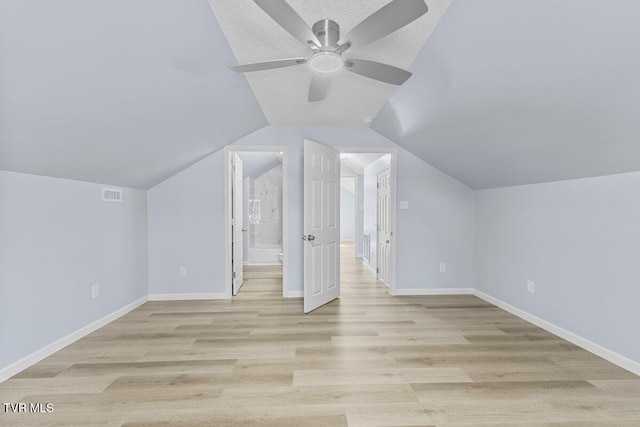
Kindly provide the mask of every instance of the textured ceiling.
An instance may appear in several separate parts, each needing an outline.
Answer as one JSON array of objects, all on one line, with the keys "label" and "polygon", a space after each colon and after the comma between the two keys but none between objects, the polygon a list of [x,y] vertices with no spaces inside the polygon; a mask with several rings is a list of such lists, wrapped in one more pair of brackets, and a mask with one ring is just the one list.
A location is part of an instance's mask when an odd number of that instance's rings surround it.
[{"label": "textured ceiling", "polygon": [[604,3],[592,0],[547,0],[525,1],[501,0],[455,0],[410,69],[415,75],[392,96],[373,123],[372,128],[429,163],[474,188],[485,188],[579,178],[640,170],[640,3],[636,0],[618,0]]},{"label": "textured ceiling", "polygon": [[[337,73],[334,77],[330,93],[324,101],[310,104],[307,99],[312,72],[306,64],[289,68],[250,73],[245,74],[270,124],[279,125],[311,125],[316,126],[333,125],[369,126],[363,123],[363,117],[374,117],[397,86],[374,81],[343,70]],[[255,62],[276,59],[310,56],[310,50],[284,30],[251,0],[208,0],[211,5],[239,63]],[[428,13],[402,29],[372,44],[359,49],[349,50],[345,56],[378,61],[402,68],[408,68],[449,5],[451,0],[431,0],[427,2],[430,9]],[[341,35],[345,33],[391,0],[288,0],[290,4],[310,26],[322,19],[331,18],[341,26]]]},{"label": "textured ceiling", "polygon": [[0,169],[141,188],[148,188],[230,142],[268,124],[244,78],[229,72],[224,65],[236,61],[206,0],[0,0]]}]

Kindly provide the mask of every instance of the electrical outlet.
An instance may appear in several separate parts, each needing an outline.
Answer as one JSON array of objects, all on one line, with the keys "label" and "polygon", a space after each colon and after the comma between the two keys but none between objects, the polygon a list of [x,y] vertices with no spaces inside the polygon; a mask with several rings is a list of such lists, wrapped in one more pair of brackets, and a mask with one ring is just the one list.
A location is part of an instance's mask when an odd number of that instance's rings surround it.
[{"label": "electrical outlet", "polygon": [[91,298],[94,299],[98,297],[99,295],[99,285],[98,283],[91,285]]},{"label": "electrical outlet", "polygon": [[440,263],[439,270],[442,273],[446,272],[446,263]]},{"label": "electrical outlet", "polygon": [[401,210],[405,210],[409,209],[409,202],[407,201],[400,201],[399,203],[399,207]]},{"label": "electrical outlet", "polygon": [[528,280],[527,283],[527,292],[533,294],[534,292],[534,288],[535,284],[534,281]]},{"label": "electrical outlet", "polygon": [[187,271],[186,267],[180,267],[179,270],[179,276],[182,277],[186,277],[187,275]]}]

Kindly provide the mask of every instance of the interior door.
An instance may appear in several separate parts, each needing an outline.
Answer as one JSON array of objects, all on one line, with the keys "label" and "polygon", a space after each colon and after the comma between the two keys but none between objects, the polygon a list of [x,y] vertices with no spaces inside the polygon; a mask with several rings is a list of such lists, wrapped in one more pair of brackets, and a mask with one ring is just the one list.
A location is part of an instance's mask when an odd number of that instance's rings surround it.
[{"label": "interior door", "polygon": [[243,167],[242,160],[237,153],[233,153],[232,164],[232,292],[235,297],[243,283],[243,223]]},{"label": "interior door", "polygon": [[388,286],[389,283],[391,243],[390,210],[391,182],[391,178],[390,169],[386,169],[378,174],[377,196],[378,204],[377,212],[378,232],[378,237],[377,241],[378,247],[377,261],[378,265],[378,278]]},{"label": "interior door", "polygon": [[340,267],[339,263],[340,257],[339,250],[340,228],[339,224],[340,216],[340,164],[339,153],[336,149],[310,141],[305,140],[304,147],[304,267],[304,312],[307,313],[339,297],[340,293]]}]

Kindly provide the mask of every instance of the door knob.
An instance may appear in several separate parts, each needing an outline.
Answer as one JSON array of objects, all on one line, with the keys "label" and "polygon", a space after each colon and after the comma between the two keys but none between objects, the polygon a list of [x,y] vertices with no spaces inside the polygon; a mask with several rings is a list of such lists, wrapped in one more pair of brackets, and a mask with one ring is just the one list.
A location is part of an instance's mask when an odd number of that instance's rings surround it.
[{"label": "door knob", "polygon": [[315,240],[315,236],[310,234],[307,236],[307,240],[310,241],[311,241]]},{"label": "door knob", "polygon": [[390,240],[386,240],[386,243],[389,244],[390,242]]},{"label": "door knob", "polygon": [[240,231],[245,232],[248,230],[245,228],[244,228]]}]

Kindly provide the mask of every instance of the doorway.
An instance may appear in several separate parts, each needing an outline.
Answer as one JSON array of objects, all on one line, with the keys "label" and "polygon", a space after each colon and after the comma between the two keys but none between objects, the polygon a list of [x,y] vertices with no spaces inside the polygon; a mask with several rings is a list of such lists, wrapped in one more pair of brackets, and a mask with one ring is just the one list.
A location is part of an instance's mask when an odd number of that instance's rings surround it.
[{"label": "doorway", "polygon": [[225,179],[225,248],[225,288],[228,298],[239,295],[256,295],[272,291],[285,296],[287,288],[287,235],[288,221],[287,148],[278,146],[259,147],[245,146],[227,146],[224,153]]},{"label": "doorway", "polygon": [[[341,251],[337,251],[340,241],[340,191],[343,166],[348,166],[352,156],[354,162],[365,159],[364,164],[359,166],[362,171],[364,188],[363,196],[372,195],[372,206],[377,206],[377,175],[385,169],[389,169],[388,221],[389,242],[385,254],[380,256],[388,262],[385,273],[389,295],[395,295],[396,290],[395,275],[396,245],[394,232],[396,228],[396,180],[397,163],[396,148],[334,148],[305,139],[304,152],[304,223],[303,240],[307,240],[304,246],[304,312],[309,312],[340,296],[340,284],[343,274],[340,256]],[[377,207],[369,210],[365,201],[362,207],[362,235],[356,237],[353,247],[356,252],[362,250],[362,258],[367,257],[367,262],[360,262],[363,267],[373,269],[373,274],[377,277],[378,257]],[[357,167],[353,166],[349,168],[354,172]],[[371,180],[365,178],[372,174]]]},{"label": "doorway", "polygon": [[[355,196],[357,208],[354,213],[356,226],[354,242],[349,241],[349,229],[344,230],[341,222],[342,263],[353,265],[357,268],[363,267],[375,279],[373,283],[378,283],[385,286],[391,295],[395,295],[395,237],[393,233],[395,226],[395,178],[394,167],[395,161],[394,150],[369,148],[341,148],[341,170],[342,178],[353,177],[356,182]],[[349,194],[346,194],[347,206],[341,205],[341,218],[350,215]],[[348,272],[340,275],[342,280],[351,280]],[[343,194],[347,191],[343,187]]]}]

